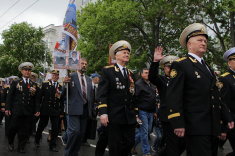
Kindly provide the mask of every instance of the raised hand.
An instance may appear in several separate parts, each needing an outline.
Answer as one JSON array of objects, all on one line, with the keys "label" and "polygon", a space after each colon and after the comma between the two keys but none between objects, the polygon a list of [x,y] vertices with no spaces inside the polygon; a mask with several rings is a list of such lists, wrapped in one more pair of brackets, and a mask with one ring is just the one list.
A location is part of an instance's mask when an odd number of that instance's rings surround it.
[{"label": "raised hand", "polygon": [[162,57],[162,52],[163,48],[160,46],[159,45],[156,49],[155,47],[154,60],[152,61],[157,62],[158,62],[163,59],[166,55],[163,55]]}]

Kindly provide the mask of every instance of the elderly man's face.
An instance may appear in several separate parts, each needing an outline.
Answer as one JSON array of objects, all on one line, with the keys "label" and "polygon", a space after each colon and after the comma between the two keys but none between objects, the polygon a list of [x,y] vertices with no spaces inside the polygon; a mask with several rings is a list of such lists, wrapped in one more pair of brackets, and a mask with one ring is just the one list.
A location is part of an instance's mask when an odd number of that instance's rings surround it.
[{"label": "elderly man's face", "polygon": [[57,82],[59,78],[59,74],[52,74],[52,80],[55,82]]},{"label": "elderly man's face", "polygon": [[122,50],[118,52],[117,52],[115,56],[117,61],[129,62],[129,58],[130,54],[129,50],[125,49],[123,50]]},{"label": "elderly man's face", "polygon": [[21,73],[24,78],[29,78],[31,74],[31,70],[29,69],[25,69],[21,70]]},{"label": "elderly man's face", "polygon": [[201,57],[206,53],[207,47],[207,38],[203,35],[198,35],[200,36],[196,36],[189,39],[188,44],[188,48],[189,52],[193,53],[200,57]]},{"label": "elderly man's face", "polygon": [[164,69],[165,74],[168,76],[170,75],[170,68],[172,67],[168,66],[165,66]]}]

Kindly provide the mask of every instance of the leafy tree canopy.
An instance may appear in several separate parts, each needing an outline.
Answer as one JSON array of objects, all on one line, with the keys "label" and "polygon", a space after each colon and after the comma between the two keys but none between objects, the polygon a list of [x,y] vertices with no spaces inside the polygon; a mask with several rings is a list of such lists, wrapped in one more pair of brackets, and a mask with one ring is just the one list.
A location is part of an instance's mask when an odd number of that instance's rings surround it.
[{"label": "leafy tree canopy", "polygon": [[[18,66],[23,62],[29,62],[33,63],[35,67],[33,71],[36,73],[43,70],[42,64],[44,60],[45,46],[44,41],[43,43],[42,39],[44,35],[41,28],[36,29],[36,28],[25,22],[17,24],[12,24],[8,30],[4,30],[2,34],[3,41],[4,45],[0,46],[0,73],[2,73],[2,77],[7,77],[13,75],[21,76],[20,71],[18,71]],[[52,63],[52,58],[50,53],[47,53],[47,63],[50,64]]]},{"label": "leafy tree canopy", "polygon": [[223,54],[229,47],[234,47],[234,9],[234,0],[216,0],[218,1],[210,0],[183,1],[179,0],[172,1],[166,0],[130,0],[100,0],[95,3],[88,3],[77,16],[78,26],[79,26],[78,30],[81,38],[78,43],[78,50],[80,50],[83,57],[88,57],[88,73],[92,73],[96,71],[100,72],[101,68],[108,64],[108,58],[109,44],[112,44],[119,40],[126,40],[130,42],[132,46],[132,51],[129,65],[129,68],[138,71],[147,66],[151,63],[155,47],[160,45],[164,48],[164,52],[167,56],[168,54],[181,56],[186,54],[186,50],[181,48],[178,40],[181,32],[187,26],[192,23],[197,22],[205,23],[214,35],[209,38],[208,48],[208,52],[205,58],[212,65],[223,71],[226,70],[225,62],[221,59]]}]

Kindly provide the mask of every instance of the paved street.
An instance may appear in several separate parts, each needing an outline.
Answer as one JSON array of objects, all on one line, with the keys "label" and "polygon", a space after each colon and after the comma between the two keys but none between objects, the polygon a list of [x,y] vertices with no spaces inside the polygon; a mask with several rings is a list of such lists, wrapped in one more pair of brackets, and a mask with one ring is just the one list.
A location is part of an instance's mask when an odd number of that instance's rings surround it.
[{"label": "paved street", "polygon": [[[25,154],[21,154],[17,152],[17,137],[15,140],[15,150],[13,151],[9,151],[7,145],[7,138],[5,137],[5,133],[4,129],[5,127],[4,125],[0,125],[0,156],[23,156],[21,155],[29,156],[63,156],[64,147],[59,137],[57,140],[57,146],[59,150],[59,152],[51,152],[49,149],[48,143],[47,140],[48,134],[45,129],[45,131],[43,134],[42,140],[40,143],[40,147],[38,148],[35,147],[33,143],[34,141],[34,136],[31,136],[30,139],[30,143],[26,145],[25,151],[27,152]],[[95,147],[98,137],[96,137],[96,140],[88,140],[88,141],[91,145],[91,147],[82,147],[80,152],[79,155],[80,156],[94,156],[95,154]],[[224,150],[220,150],[219,148],[218,156],[226,156],[227,153],[231,152],[231,148],[228,142],[228,140],[224,146]],[[137,150],[138,154],[135,156],[142,156],[142,150],[140,144],[137,146]],[[153,141],[154,137],[151,137],[151,144]],[[152,152],[152,156],[157,156],[157,155]],[[106,152],[104,156],[108,156],[108,152]],[[186,156],[185,153],[181,155],[184,156]],[[100,125],[100,123],[97,124]]]}]

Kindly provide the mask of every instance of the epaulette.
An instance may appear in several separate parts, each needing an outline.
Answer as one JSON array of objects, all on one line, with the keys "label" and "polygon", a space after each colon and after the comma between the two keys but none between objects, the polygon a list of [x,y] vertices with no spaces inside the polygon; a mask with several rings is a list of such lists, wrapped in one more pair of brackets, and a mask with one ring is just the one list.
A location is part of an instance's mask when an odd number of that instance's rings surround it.
[{"label": "epaulette", "polygon": [[178,62],[179,62],[186,59],[188,57],[185,57],[181,58],[175,61]]},{"label": "epaulette", "polygon": [[110,68],[115,66],[113,65],[109,65],[111,66],[106,66],[103,68]]},{"label": "epaulette", "polygon": [[230,74],[231,73],[227,72],[223,74],[222,73],[221,77],[224,77]]},{"label": "epaulette", "polygon": [[130,69],[127,70],[133,74],[133,71]]},{"label": "epaulette", "polygon": [[45,81],[42,83],[48,83],[50,81]]}]

